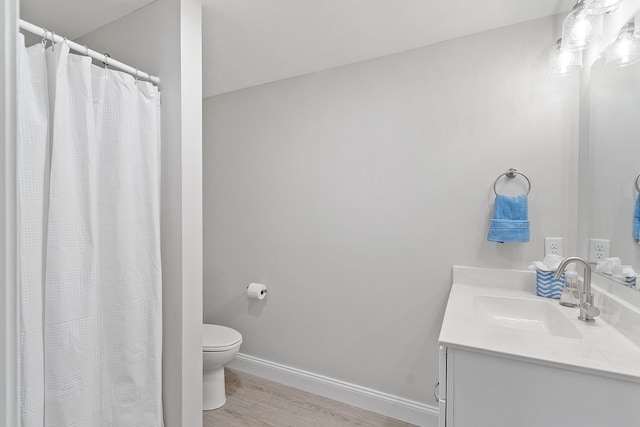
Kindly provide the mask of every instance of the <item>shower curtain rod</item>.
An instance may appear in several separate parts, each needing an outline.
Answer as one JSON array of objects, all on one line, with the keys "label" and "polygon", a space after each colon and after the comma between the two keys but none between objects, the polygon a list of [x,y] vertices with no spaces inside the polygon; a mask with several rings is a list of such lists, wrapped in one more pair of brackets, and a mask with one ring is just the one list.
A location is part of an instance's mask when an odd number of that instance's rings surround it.
[{"label": "shower curtain rod", "polygon": [[87,47],[71,41],[52,32],[20,19],[19,24],[20,29],[24,30],[42,37],[55,43],[66,43],[70,49],[83,54],[106,64],[107,66],[119,69],[137,77],[137,78],[149,81],[158,86],[161,80],[157,77],[137,69],[121,62],[113,59],[106,55],[90,49]]}]

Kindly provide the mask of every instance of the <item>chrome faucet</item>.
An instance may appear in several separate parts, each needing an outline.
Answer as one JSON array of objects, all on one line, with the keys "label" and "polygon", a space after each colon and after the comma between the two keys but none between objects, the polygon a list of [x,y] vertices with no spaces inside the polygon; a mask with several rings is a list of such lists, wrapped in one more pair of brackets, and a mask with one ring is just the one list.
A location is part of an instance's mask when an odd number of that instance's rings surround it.
[{"label": "chrome faucet", "polygon": [[562,261],[557,270],[554,277],[557,279],[562,275],[569,263],[574,262],[582,264],[584,268],[584,285],[580,295],[580,302],[579,306],[580,312],[578,319],[587,322],[594,322],[596,317],[600,314],[600,310],[592,304],[594,297],[591,288],[591,265],[583,259],[578,257],[568,257]]}]

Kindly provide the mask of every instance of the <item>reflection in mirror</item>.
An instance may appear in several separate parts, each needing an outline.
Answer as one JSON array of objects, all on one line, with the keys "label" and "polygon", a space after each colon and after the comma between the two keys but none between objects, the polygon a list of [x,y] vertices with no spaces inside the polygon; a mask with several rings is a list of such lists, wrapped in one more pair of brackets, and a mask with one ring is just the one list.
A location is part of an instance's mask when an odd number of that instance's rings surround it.
[{"label": "reflection in mirror", "polygon": [[[635,15],[620,31],[618,36],[595,63],[591,71],[590,162],[590,186],[588,219],[589,223],[589,238],[610,240],[610,257],[620,257],[622,265],[627,265],[640,273],[640,247],[634,233],[634,216],[640,214],[636,209],[638,194],[636,178],[640,172],[640,33],[640,20]],[[625,284],[624,268],[610,268],[602,271]],[[629,277],[627,285],[634,283]],[[640,278],[636,287],[640,290]]]},{"label": "reflection in mirror", "polygon": [[621,67],[634,64],[640,61],[640,38],[636,32],[635,28],[635,17],[627,22],[619,32],[616,38],[607,48],[605,52],[605,64],[610,67]]}]

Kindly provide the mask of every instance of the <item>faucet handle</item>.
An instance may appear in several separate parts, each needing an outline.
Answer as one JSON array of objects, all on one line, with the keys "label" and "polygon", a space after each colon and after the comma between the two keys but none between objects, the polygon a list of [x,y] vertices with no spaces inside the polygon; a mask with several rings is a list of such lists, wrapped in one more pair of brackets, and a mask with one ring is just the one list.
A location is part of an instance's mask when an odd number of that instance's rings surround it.
[{"label": "faucet handle", "polygon": [[592,304],[588,302],[584,302],[580,305],[582,310],[582,311],[590,317],[592,318],[600,315],[600,311],[597,307]]}]

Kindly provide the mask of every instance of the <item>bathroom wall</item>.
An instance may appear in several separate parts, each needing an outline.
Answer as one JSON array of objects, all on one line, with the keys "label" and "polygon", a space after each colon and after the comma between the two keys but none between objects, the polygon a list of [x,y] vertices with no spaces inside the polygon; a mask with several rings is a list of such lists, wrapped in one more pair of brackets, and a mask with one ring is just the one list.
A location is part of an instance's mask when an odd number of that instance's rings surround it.
[{"label": "bathroom wall", "polygon": [[[528,22],[369,61],[220,95],[204,100],[204,321],[232,326],[243,334],[242,353],[431,405],[438,367],[437,338],[451,282],[452,264],[522,269],[543,256],[544,236],[563,236],[567,253],[575,250],[575,229],[577,158],[579,77],[547,78],[547,53],[559,36],[561,16]],[[513,166],[530,176],[533,186],[530,196],[531,242],[526,244],[495,244],[485,240],[494,198],[492,186],[496,176]],[[248,301],[243,291],[252,280],[268,284],[270,293],[264,302]],[[506,192],[520,191],[519,182],[501,187]]]},{"label": "bathroom wall", "polygon": [[201,3],[196,0],[158,0],[82,38],[79,42],[160,77],[162,98],[162,209],[161,213],[163,290],[163,391],[164,419],[166,427],[193,426],[202,425],[202,310],[202,145],[202,126]]}]

